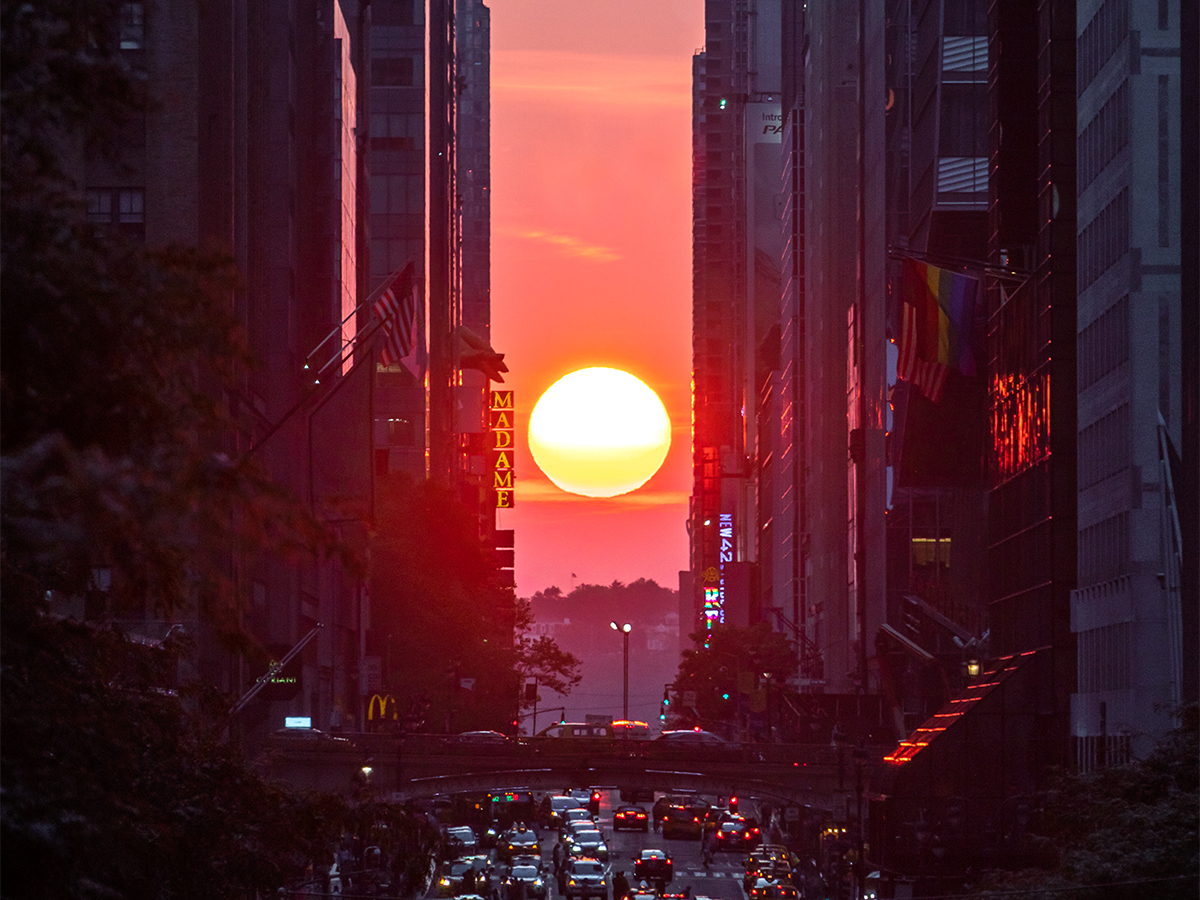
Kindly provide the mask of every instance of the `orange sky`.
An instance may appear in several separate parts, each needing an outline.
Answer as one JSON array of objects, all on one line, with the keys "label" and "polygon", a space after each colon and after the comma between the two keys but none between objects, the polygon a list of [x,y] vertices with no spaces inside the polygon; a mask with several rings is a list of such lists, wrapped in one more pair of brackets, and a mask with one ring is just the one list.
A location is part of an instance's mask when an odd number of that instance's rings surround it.
[{"label": "orange sky", "polygon": [[[556,0],[491,0],[492,345],[506,356],[517,409],[516,507],[498,514],[498,527],[516,529],[516,592],[525,597],[554,584],[568,592],[578,583],[628,582],[644,577],[673,588],[687,563],[686,522],[690,485],[691,249],[691,56],[703,43],[703,0],[598,0],[579,4]],[[672,423],[672,446],[662,469],[642,489],[611,499],[591,499],[560,491],[539,471],[529,452],[525,427],[536,400],[557,379],[580,368],[598,365],[628,370],[660,394]]]}]

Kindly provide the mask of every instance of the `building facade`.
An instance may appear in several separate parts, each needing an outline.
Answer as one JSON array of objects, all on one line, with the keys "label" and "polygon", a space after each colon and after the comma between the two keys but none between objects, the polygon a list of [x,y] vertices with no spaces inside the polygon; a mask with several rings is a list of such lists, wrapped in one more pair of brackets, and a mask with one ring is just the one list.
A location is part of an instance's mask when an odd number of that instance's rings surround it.
[{"label": "building facade", "polygon": [[1197,655],[1196,635],[1184,633],[1181,578],[1185,554],[1180,528],[1183,352],[1181,250],[1181,30],[1176,8],[1114,0],[1079,2],[1077,17],[1078,270],[1077,274],[1078,470],[1078,585],[1070,600],[1071,628],[1078,641],[1078,683],[1070,704],[1076,766],[1085,771],[1143,754],[1173,722],[1172,710],[1185,700],[1184,657]]}]

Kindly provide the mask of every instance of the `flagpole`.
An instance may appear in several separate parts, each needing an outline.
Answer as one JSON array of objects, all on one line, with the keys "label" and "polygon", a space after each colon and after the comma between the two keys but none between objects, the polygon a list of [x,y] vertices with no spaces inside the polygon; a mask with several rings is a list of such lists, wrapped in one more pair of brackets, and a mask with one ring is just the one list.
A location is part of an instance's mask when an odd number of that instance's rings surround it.
[{"label": "flagpole", "polygon": [[334,327],[329,334],[306,355],[304,368],[308,369],[313,356],[332,338],[341,332],[346,323],[360,311],[363,307],[372,305],[396,279],[403,269],[399,269],[387,276],[372,293],[345,316],[338,326]]},{"label": "flagpole", "polygon": [[[343,343],[339,348],[317,371],[314,381],[305,388],[300,397],[267,431],[243,456],[241,462],[245,462],[311,399],[321,384],[321,378],[331,367],[344,362],[348,353],[357,348],[360,342],[374,337],[383,323],[377,318],[363,330],[356,332],[352,339]],[[404,267],[389,275],[361,302],[343,319],[341,324],[328,335],[305,357],[304,369],[309,369],[311,359],[321,347],[327,343],[334,334],[338,334],[346,322],[364,307],[372,305],[396,279]]]},{"label": "flagpole", "polygon": [[1024,273],[1014,269],[1007,269],[979,260],[923,253],[919,251],[889,247],[888,256],[893,259],[909,258],[941,267],[952,267],[960,269],[973,269],[999,280],[1024,281],[1031,277],[1029,273]]}]

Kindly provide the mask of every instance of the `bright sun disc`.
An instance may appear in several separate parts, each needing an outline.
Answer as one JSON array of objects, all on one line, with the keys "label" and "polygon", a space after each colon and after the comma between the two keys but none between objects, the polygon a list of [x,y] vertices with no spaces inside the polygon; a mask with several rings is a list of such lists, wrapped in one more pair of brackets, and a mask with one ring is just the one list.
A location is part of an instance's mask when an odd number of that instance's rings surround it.
[{"label": "bright sun disc", "polygon": [[546,390],[533,409],[529,422],[529,445],[535,461],[551,481],[563,490],[591,497],[611,497],[637,489],[653,476],[665,459],[670,443],[670,420],[662,403],[654,391],[633,375],[613,368],[591,367],[566,375]]}]

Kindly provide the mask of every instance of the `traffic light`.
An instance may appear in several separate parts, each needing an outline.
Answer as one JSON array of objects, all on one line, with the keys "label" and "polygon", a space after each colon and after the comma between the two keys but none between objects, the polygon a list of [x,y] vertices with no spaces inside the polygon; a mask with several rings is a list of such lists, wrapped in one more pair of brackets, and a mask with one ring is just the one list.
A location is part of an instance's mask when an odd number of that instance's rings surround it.
[{"label": "traffic light", "polygon": [[735,813],[738,811],[738,798],[735,796],[731,796],[728,804],[730,812]]},{"label": "traffic light", "polygon": [[670,700],[669,699],[669,687],[665,687],[660,712],[660,722],[665,723],[667,718],[667,714]]}]

